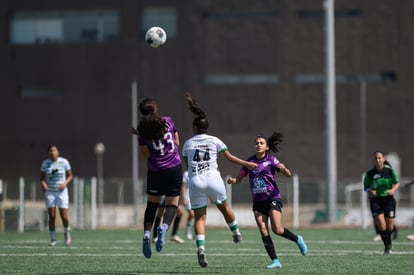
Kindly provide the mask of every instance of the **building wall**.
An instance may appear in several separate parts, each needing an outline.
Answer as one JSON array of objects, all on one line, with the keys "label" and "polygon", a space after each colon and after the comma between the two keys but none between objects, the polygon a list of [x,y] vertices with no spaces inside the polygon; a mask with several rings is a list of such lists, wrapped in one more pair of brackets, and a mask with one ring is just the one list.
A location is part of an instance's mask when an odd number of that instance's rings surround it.
[{"label": "building wall", "polygon": [[[139,98],[152,97],[158,101],[161,114],[171,115],[176,122],[182,142],[191,135],[192,115],[187,109],[183,93],[190,91],[208,113],[211,134],[219,136],[228,146],[232,153],[244,158],[254,153],[253,139],[259,132],[269,136],[273,131],[281,131],[286,135],[278,158],[303,179],[323,179],[325,175],[325,111],[324,83],[298,83],[298,76],[324,73],[324,33],[322,1],[249,1],[245,0],[231,1],[136,1],[132,0],[118,1],[32,1],[0,1],[0,153],[0,178],[37,175],[48,145],[54,143],[60,146],[62,155],[70,159],[75,175],[88,176],[96,174],[95,142],[103,142],[106,146],[104,157],[104,177],[131,177],[131,82],[137,80]],[[414,3],[410,1],[355,1],[336,0],[336,70],[338,75],[348,76],[347,82],[338,82],[336,87],[338,175],[340,179],[357,178],[371,166],[371,153],[375,150],[398,153],[402,160],[402,175],[413,176],[414,132],[411,120],[414,116],[412,85],[413,39],[413,17]],[[22,45],[10,45],[9,21],[15,12],[23,11],[89,10],[93,9],[115,9],[120,11],[120,30],[118,39],[105,43]],[[160,49],[147,47],[140,32],[141,15],[145,6],[175,6],[177,10],[177,36]],[[386,71],[394,72],[397,77],[396,81],[367,82],[366,129],[366,151],[360,153],[360,83],[350,76],[378,75]],[[22,87],[57,89],[64,92],[60,97],[23,98],[18,95]],[[220,159],[223,175],[236,174],[239,168]],[[213,81],[215,76],[231,76],[234,82],[218,84]],[[140,176],[145,178],[145,162],[140,159]],[[253,76],[260,76],[262,83],[254,83]]]}]

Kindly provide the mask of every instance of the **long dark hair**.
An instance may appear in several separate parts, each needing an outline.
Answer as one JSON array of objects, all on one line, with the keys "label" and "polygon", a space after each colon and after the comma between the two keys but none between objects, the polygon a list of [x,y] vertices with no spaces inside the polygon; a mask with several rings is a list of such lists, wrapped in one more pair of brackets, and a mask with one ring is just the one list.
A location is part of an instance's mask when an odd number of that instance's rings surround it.
[{"label": "long dark hair", "polygon": [[280,143],[283,142],[283,137],[284,137],[283,133],[279,132],[274,132],[271,136],[267,138],[263,135],[261,134],[256,137],[256,139],[259,138],[263,138],[266,140],[270,150],[275,153],[277,153],[280,149]]},{"label": "long dark hair", "polygon": [[165,133],[168,129],[168,125],[166,121],[161,117],[157,113],[158,109],[155,100],[149,98],[145,98],[140,102],[139,107],[140,113],[144,116],[140,120],[137,127],[138,133],[141,136],[147,139],[154,140],[159,140],[163,138]]},{"label": "long dark hair", "polygon": [[189,108],[190,111],[196,116],[193,120],[193,121],[192,125],[197,128],[198,133],[207,133],[207,132],[209,125],[207,118],[207,114],[202,110],[198,103],[190,94],[191,93],[186,93],[186,95],[185,95]]}]

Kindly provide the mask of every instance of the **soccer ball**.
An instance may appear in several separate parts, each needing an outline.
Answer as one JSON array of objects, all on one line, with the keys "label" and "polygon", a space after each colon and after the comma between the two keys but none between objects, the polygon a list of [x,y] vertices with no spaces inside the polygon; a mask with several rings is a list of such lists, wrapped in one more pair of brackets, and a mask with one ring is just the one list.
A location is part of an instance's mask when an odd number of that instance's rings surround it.
[{"label": "soccer ball", "polygon": [[152,47],[155,48],[157,48],[165,44],[167,37],[166,32],[160,27],[155,26],[153,27],[152,27],[146,32],[145,37],[146,42]]}]

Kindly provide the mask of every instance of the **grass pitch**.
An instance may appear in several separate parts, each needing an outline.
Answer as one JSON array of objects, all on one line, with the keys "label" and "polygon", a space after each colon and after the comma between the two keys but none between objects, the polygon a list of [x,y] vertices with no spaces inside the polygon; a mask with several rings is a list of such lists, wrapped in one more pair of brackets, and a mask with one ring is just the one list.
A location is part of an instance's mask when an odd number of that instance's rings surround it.
[{"label": "grass pitch", "polygon": [[168,239],[162,252],[157,253],[153,245],[153,254],[151,259],[146,259],[141,253],[142,239],[142,230],[122,230],[72,231],[72,245],[66,248],[63,243],[63,233],[57,233],[58,241],[56,247],[48,247],[48,232],[0,233],[0,274],[164,274],[250,274],[336,274],[414,274],[414,242],[405,239],[406,234],[412,234],[414,230],[402,229],[397,240],[393,242],[393,255],[383,255],[383,243],[372,241],[374,234],[372,229],[302,229],[293,231],[303,236],[308,246],[308,256],[301,256],[296,244],[278,236],[272,235],[283,269],[268,270],[264,267],[270,263],[257,229],[242,229],[243,241],[240,245],[233,244],[230,231],[223,229],[207,229],[206,238],[206,251],[209,264],[207,268],[199,267],[196,254],[195,241],[187,241],[183,244],[174,243]]}]

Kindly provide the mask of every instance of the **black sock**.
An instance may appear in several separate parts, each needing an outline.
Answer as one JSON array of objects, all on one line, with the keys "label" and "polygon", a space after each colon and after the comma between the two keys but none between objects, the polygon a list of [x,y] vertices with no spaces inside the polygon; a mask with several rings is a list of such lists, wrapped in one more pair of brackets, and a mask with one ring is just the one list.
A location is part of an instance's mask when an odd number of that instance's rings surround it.
[{"label": "black sock", "polygon": [[161,218],[157,215],[155,218],[155,219],[153,227],[153,238],[156,238],[157,236],[157,229],[161,222]]},{"label": "black sock", "polygon": [[270,236],[269,234],[268,236],[264,237],[262,237],[262,241],[264,245],[265,249],[267,253],[271,259],[272,260],[277,259],[277,255],[275,250],[274,245]]},{"label": "black sock", "polygon": [[297,238],[298,239],[297,235],[296,235],[286,228],[284,228],[284,234],[283,232],[282,237],[283,237],[287,239],[292,241],[297,242]]},{"label": "black sock", "polygon": [[391,231],[385,230],[380,232],[381,238],[384,244],[386,250],[387,249],[391,249],[392,244],[391,243]]},{"label": "black sock", "polygon": [[144,219],[144,230],[147,231],[151,231],[158,206],[158,203],[148,202],[145,210]]},{"label": "black sock", "polygon": [[176,216],[174,220],[174,222],[172,232],[172,236],[176,235],[178,231],[181,219],[181,216]]},{"label": "black sock", "polygon": [[177,210],[177,206],[173,205],[166,205],[165,213],[164,214],[163,219],[163,223],[168,224],[166,225],[170,226],[172,222],[176,215]]}]

